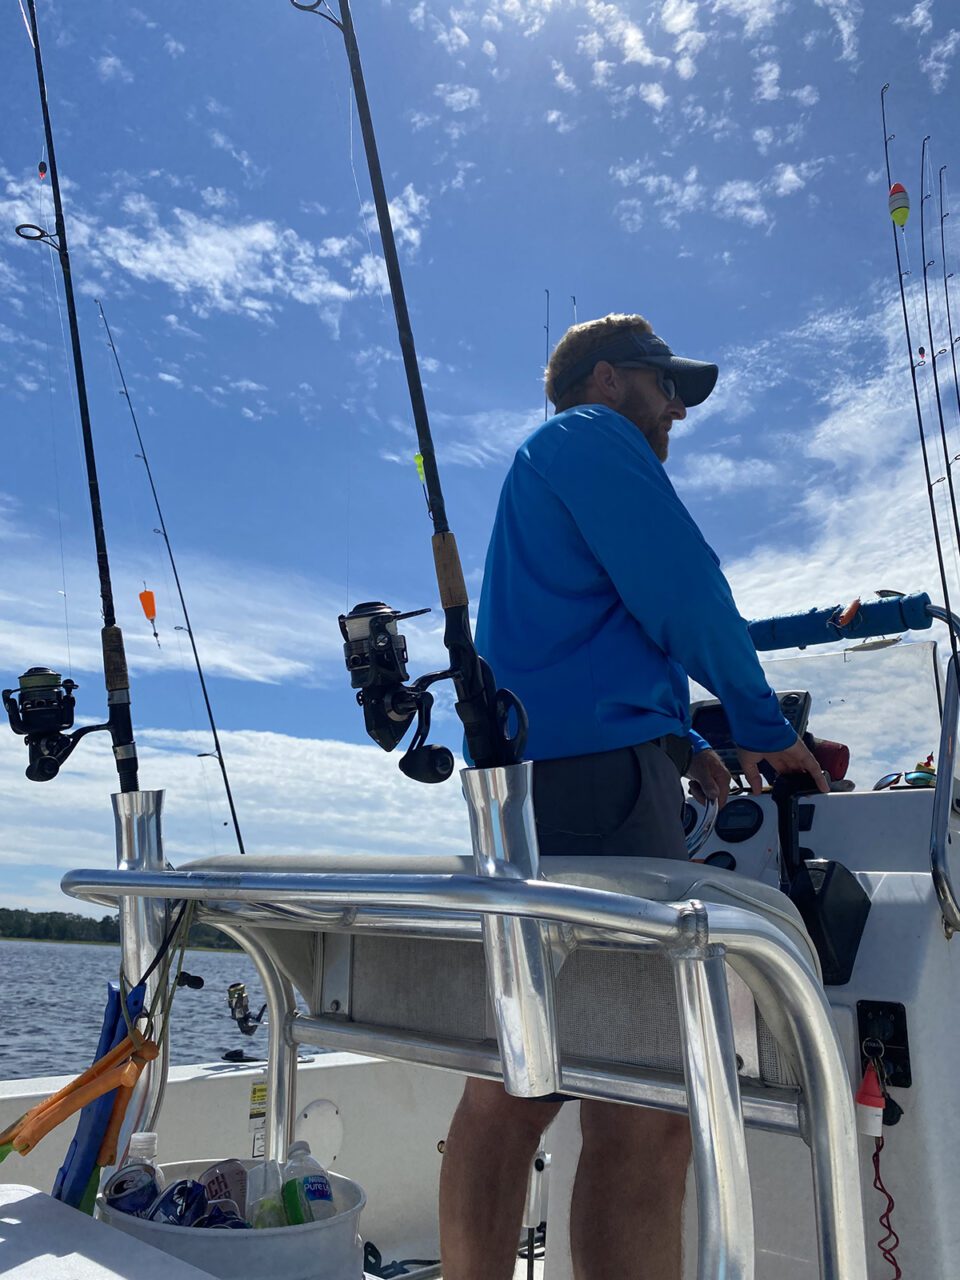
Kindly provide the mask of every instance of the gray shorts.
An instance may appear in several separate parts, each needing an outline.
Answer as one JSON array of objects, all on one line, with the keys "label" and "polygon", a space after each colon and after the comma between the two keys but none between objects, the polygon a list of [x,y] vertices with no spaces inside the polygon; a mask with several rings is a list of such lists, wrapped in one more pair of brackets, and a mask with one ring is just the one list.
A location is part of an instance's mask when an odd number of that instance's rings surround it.
[{"label": "gray shorts", "polygon": [[684,793],[680,778],[690,760],[687,740],[672,736],[608,752],[533,762],[533,795],[540,855],[547,856],[631,856],[688,859],[682,823]]}]

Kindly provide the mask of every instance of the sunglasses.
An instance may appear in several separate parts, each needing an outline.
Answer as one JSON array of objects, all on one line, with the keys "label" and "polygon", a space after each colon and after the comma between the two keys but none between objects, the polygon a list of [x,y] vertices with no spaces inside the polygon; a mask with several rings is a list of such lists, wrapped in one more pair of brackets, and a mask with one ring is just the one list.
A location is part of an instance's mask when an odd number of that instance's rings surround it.
[{"label": "sunglasses", "polygon": [[679,391],[676,381],[670,375],[665,373],[659,366],[644,364],[638,361],[621,364],[615,367],[651,369],[655,374],[658,387],[667,400],[671,401],[679,398]]}]

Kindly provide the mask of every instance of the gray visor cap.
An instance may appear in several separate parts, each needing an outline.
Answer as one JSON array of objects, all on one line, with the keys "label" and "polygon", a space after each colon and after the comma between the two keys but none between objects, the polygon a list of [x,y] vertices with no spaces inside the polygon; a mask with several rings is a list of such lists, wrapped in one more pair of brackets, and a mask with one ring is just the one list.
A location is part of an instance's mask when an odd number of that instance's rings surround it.
[{"label": "gray visor cap", "polygon": [[687,407],[693,407],[705,401],[715,387],[719,372],[716,364],[675,356],[665,342],[654,334],[628,330],[616,334],[593,349],[554,378],[554,404],[558,401],[575,385],[590,374],[598,362],[606,361],[613,365],[632,367],[652,367],[660,369],[674,379],[682,403]]}]

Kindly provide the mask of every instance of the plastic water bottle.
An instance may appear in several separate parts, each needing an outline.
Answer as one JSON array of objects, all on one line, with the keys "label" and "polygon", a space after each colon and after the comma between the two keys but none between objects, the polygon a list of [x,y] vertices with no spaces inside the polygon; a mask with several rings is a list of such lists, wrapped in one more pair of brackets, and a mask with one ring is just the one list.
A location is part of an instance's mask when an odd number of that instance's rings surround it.
[{"label": "plastic water bottle", "polygon": [[325,1170],[310,1154],[309,1144],[303,1140],[290,1145],[288,1159],[282,1173],[282,1203],[287,1222],[291,1225],[320,1221],[333,1216],[337,1212],[329,1179]]},{"label": "plastic water bottle", "polygon": [[287,1220],[284,1212],[282,1192],[282,1177],[279,1163],[274,1160],[265,1160],[250,1168],[248,1175],[245,1217],[256,1228],[273,1228],[287,1226]]},{"label": "plastic water bottle", "polygon": [[158,1160],[158,1140],[157,1133],[153,1131],[134,1132],[130,1137],[127,1158],[125,1165],[140,1164],[145,1165],[151,1168],[159,1190],[163,1190],[166,1184]]}]

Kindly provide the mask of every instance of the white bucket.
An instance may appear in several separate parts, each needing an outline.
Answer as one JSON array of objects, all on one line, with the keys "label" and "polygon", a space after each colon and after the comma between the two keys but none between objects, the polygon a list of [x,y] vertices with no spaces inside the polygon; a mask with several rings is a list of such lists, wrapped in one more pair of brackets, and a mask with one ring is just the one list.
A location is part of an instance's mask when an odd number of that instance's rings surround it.
[{"label": "white bucket", "polygon": [[[334,1173],[329,1174],[335,1198],[342,1211],[325,1220],[296,1226],[243,1230],[192,1228],[153,1222],[111,1209],[100,1194],[97,1199],[97,1217],[104,1222],[223,1280],[354,1280],[363,1280],[363,1256],[359,1230],[359,1215],[366,1202],[365,1192],[356,1182]],[[195,1178],[217,1160],[172,1163],[162,1167],[167,1186],[182,1178]],[[248,1168],[257,1162],[243,1160]]]}]

